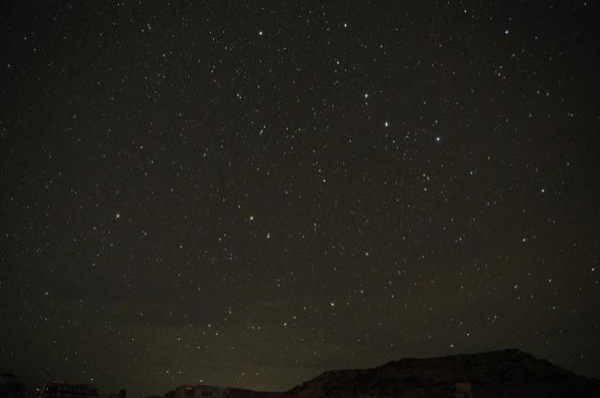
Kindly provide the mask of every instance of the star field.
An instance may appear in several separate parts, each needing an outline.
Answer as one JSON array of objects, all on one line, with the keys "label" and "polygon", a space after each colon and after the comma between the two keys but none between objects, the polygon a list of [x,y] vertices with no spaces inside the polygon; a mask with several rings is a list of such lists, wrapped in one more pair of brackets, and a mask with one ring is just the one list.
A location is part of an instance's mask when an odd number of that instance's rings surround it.
[{"label": "star field", "polygon": [[585,375],[600,377],[600,208],[599,7],[589,1],[485,2],[427,0],[394,2],[161,2],[5,2],[2,7],[0,254],[0,296],[3,326],[0,335],[0,366],[31,380],[64,379],[95,384],[103,394],[125,388],[136,396],[165,392],[181,383],[200,383],[282,391],[327,369],[368,367],[408,356],[424,357],[516,347]]}]

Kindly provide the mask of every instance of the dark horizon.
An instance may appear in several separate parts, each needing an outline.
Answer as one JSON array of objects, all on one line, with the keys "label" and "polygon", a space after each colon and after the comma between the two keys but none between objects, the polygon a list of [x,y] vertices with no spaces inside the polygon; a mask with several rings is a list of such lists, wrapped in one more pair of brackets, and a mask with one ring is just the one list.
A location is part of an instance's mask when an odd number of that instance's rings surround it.
[{"label": "dark horizon", "polygon": [[[297,387],[301,384],[309,381],[326,372],[357,369],[364,370],[379,368],[395,363],[405,361],[410,359],[425,360],[434,360],[439,359],[489,355],[500,354],[511,352],[515,352],[519,355],[529,356],[532,355],[517,348],[504,348],[504,349],[480,352],[466,353],[457,353],[435,357],[424,358],[406,357],[393,360],[368,368],[348,368],[326,369],[304,380],[301,380],[290,387],[278,390],[259,390],[246,387],[226,384],[221,385],[212,383],[210,381],[194,382],[181,382],[162,392],[154,391],[148,391],[137,393],[133,393],[125,386],[117,390],[102,390],[98,389],[99,397],[106,397],[110,395],[116,395],[121,391],[125,391],[127,398],[140,398],[153,395],[164,396],[166,393],[184,385],[204,384],[205,385],[231,389],[243,389],[261,392],[285,392]],[[76,380],[65,378],[54,379],[42,378],[36,382],[30,383],[35,377],[29,377],[30,381],[29,385],[25,383],[27,398],[33,398],[38,395],[33,393],[36,389],[41,387],[44,383],[52,381],[59,381],[69,383],[80,383]],[[588,377],[600,382],[600,377],[592,375],[579,374],[563,366],[550,362],[551,366],[556,366],[576,376]],[[83,383],[96,388],[98,387],[92,383]],[[547,361],[545,358],[533,356],[537,359]],[[15,375],[20,382],[19,376]]]},{"label": "dark horizon", "polygon": [[0,337],[0,366],[93,384],[104,391],[160,392],[183,382],[234,386],[269,391],[286,389],[327,369],[367,368],[404,357],[431,357],[515,347],[583,375],[600,377],[600,64],[600,4],[581,0],[539,3],[523,1],[489,2],[438,0],[311,2],[134,2],[35,2],[8,0],[1,5],[2,56],[0,84],[0,300],[3,304]]}]

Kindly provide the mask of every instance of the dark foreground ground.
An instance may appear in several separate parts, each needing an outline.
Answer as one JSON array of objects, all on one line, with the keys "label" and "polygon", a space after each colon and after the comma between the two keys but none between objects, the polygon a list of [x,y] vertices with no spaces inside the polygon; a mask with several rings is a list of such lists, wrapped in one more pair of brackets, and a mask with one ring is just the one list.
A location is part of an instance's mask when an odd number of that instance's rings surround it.
[{"label": "dark foreground ground", "polygon": [[271,393],[234,389],[229,389],[230,398],[315,398],[319,397],[342,398],[380,398],[387,397],[404,398],[471,397],[476,398],[541,397],[600,398],[600,383],[598,379],[579,376],[547,361],[515,349],[426,359],[408,358],[388,363],[376,368],[364,369],[328,371],[288,391],[279,393]]}]

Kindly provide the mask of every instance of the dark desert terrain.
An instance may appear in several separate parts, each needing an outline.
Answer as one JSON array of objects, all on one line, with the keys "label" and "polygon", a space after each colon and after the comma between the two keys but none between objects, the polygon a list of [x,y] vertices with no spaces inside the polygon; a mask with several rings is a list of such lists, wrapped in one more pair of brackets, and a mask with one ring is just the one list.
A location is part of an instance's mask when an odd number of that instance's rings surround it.
[{"label": "dark desert terrain", "polygon": [[391,397],[404,398],[471,397],[476,398],[523,397],[600,397],[600,380],[579,376],[547,361],[516,349],[498,351],[424,359],[407,358],[387,363],[382,366],[370,369],[338,370],[326,372],[288,391],[280,393],[265,393],[233,389],[229,390],[231,398],[315,398],[319,397],[342,398],[376,398]]}]

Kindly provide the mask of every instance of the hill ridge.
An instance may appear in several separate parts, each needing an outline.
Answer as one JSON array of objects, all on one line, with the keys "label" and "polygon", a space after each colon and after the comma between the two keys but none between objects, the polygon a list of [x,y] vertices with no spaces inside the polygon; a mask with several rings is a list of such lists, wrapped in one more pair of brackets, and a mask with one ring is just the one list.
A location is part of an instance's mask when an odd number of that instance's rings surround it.
[{"label": "hill ridge", "polygon": [[[515,348],[467,354],[459,354],[429,358],[405,358],[388,362],[376,367],[364,369],[351,369],[327,370],[287,391],[275,395],[271,393],[268,397],[287,398],[382,398],[386,397],[407,398],[425,398],[460,397],[489,398],[506,397],[595,398],[600,397],[600,380],[577,375],[568,370]],[[251,397],[260,397],[255,391]]]}]

